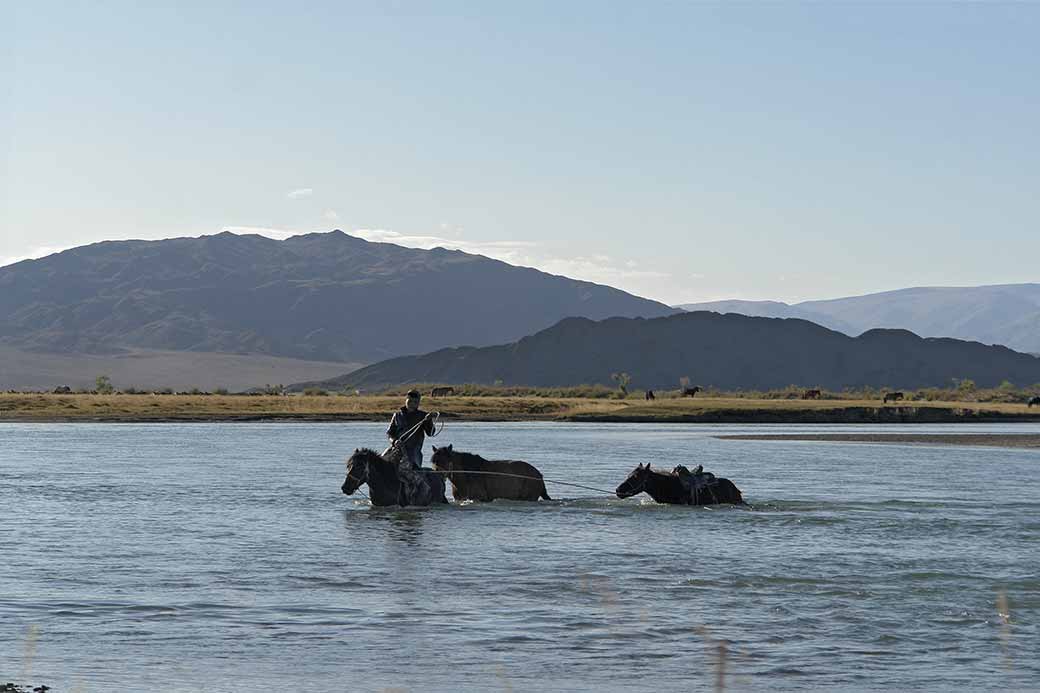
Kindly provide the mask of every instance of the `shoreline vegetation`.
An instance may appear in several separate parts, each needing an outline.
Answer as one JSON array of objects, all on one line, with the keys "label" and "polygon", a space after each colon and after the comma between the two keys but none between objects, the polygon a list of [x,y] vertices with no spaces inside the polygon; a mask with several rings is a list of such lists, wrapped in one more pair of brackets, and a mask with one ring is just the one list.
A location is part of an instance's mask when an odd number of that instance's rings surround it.
[{"label": "shoreline vegetation", "polygon": [[[556,396],[519,393],[459,395],[423,399],[423,409],[441,412],[444,421],[516,421],[695,423],[936,423],[1040,422],[1040,408],[1017,402],[954,400],[918,400],[883,403],[881,399],[825,398],[810,400],[738,396],[659,397],[651,402],[641,397]],[[214,422],[297,422],[384,421],[403,403],[400,393],[370,395],[286,394],[217,395],[213,394],[70,394],[14,393],[0,394],[0,422],[104,422],[121,423]]]}]

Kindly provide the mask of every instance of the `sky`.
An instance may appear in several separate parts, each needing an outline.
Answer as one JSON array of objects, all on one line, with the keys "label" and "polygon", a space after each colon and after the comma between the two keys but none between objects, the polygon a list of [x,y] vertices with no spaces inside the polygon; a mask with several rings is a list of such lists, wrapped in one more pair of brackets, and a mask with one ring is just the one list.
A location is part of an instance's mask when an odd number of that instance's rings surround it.
[{"label": "sky", "polygon": [[926,285],[968,285],[1040,281],[1040,88],[1040,3],[437,3],[215,3],[0,3],[0,264],[106,239],[196,236],[230,230],[280,236],[338,228],[361,237],[419,247],[446,246],[616,287],[672,304],[729,298],[798,301]]}]

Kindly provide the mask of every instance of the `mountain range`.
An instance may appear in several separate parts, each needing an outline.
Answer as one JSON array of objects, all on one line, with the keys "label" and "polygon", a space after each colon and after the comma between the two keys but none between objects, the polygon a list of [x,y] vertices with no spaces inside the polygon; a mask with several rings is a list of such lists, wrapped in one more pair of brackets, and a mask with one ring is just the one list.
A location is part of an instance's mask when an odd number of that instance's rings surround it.
[{"label": "mountain range", "polygon": [[771,301],[746,301],[734,300],[687,304],[677,307],[691,311],[706,310],[755,316],[805,319],[852,336],[877,328],[905,329],[926,337],[949,337],[1007,346],[1018,351],[1040,353],[1040,285],[1031,283],[969,287],[927,287],[911,288],[853,297],[809,301],[793,304]]},{"label": "mountain range", "polygon": [[923,338],[904,330],[874,329],[855,338],[804,320],[768,318],[700,311],[653,319],[612,318],[600,321],[571,317],[546,330],[511,343],[481,348],[472,347],[448,348],[423,355],[394,358],[324,382],[301,384],[329,389],[376,389],[413,383],[495,383],[549,387],[584,383],[611,385],[613,372],[628,372],[633,389],[675,388],[684,375],[694,384],[730,389],[774,389],[793,384],[837,390],[865,386],[911,388],[952,385],[954,379],[971,379],[981,386],[996,386],[1006,379],[1021,385],[1040,382],[1040,359],[1004,347],[946,338]]},{"label": "mountain range", "polygon": [[386,243],[374,243],[337,231],[296,236],[280,241],[256,235],[221,234],[159,241],[108,241],[0,268],[0,344],[23,351],[70,354],[118,354],[141,350],[204,353],[254,354],[317,361],[368,363],[394,356],[458,344],[486,345],[517,339],[547,327],[565,317],[658,316],[674,314],[676,309],[605,286],[554,275],[459,251],[412,249]]}]

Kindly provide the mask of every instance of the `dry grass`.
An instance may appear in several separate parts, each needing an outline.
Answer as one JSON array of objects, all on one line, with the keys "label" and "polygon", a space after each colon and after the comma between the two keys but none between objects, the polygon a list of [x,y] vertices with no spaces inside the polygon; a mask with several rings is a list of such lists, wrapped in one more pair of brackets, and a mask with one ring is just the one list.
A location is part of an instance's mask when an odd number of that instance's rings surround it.
[{"label": "dry grass", "polygon": [[[724,398],[662,399],[650,402],[632,398],[623,400],[595,398],[526,396],[457,396],[423,400],[424,409],[442,411],[447,419],[483,421],[544,420],[623,421],[723,421],[816,422],[925,421],[999,419],[1040,419],[1040,408],[1029,409],[1023,404],[966,402],[921,402],[881,404],[878,400],[803,400]],[[352,420],[383,420],[403,402],[396,395],[348,396],[285,396],[25,394],[0,394],[0,421],[119,421]]]}]

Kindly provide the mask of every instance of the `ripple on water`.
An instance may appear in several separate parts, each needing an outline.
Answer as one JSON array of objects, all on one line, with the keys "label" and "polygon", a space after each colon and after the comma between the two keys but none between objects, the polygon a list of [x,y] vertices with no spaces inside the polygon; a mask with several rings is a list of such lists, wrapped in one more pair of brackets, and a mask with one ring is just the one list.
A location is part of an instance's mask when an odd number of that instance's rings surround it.
[{"label": "ripple on water", "polygon": [[[452,425],[448,434],[457,447],[535,461],[547,476],[612,489],[636,463],[654,459],[695,459],[735,480],[751,507],[680,508],[562,488],[550,503],[474,503],[422,509],[381,509],[341,494],[342,451],[383,439],[378,424],[341,425],[0,427],[0,502],[23,511],[9,516],[0,544],[3,593],[0,597],[0,670],[19,669],[29,626],[35,626],[36,666],[66,688],[85,681],[84,690],[255,690],[260,687],[462,690],[698,689],[713,686],[723,647],[729,689],[1027,689],[1040,679],[1040,612],[1038,464],[1017,451],[905,449],[893,460],[850,445],[744,444],[710,437],[719,427]],[[1002,594],[1011,616],[997,613]]]}]

